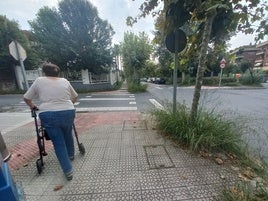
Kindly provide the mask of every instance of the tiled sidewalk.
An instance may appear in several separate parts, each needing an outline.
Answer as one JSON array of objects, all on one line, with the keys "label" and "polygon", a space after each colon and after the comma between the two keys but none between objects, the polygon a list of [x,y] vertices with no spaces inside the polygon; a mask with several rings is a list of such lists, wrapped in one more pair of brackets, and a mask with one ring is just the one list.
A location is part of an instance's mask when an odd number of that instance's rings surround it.
[{"label": "tiled sidewalk", "polygon": [[[22,185],[27,201],[66,201],[113,200],[117,201],[134,200],[141,200],[145,201],[150,200],[190,200],[197,201],[214,200],[222,188],[225,184],[229,185],[237,181],[236,175],[228,168],[224,166],[220,166],[206,159],[190,154],[174,145],[171,141],[165,138],[150,126],[150,120],[141,115],[139,112],[105,112],[101,113],[83,113],[77,114],[76,123],[80,141],[85,145],[86,153],[84,156],[80,155],[77,145],[75,159],[73,162],[74,170],[74,176],[73,180],[68,182],[65,178],[60,168],[51,146],[48,156],[44,157],[45,167],[42,174],[38,175],[35,163],[37,156],[31,157],[27,163],[18,168],[12,170],[13,179]],[[24,135],[24,131],[29,132],[30,123],[25,126],[20,128],[20,132],[16,135]],[[13,133],[9,140],[16,139],[17,136]]]}]

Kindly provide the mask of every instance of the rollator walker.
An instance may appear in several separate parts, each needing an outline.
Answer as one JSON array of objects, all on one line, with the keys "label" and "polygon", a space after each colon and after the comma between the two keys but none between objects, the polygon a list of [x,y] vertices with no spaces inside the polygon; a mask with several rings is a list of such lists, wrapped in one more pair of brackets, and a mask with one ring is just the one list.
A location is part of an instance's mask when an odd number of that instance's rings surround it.
[{"label": "rollator walker", "polygon": [[[34,119],[35,124],[35,128],[37,137],[37,142],[39,150],[39,157],[36,161],[36,167],[39,174],[41,174],[43,170],[44,164],[44,162],[43,157],[47,155],[47,153],[45,149],[45,140],[50,140],[50,139],[45,129],[45,128],[42,127],[42,125],[38,123],[36,111],[39,109],[37,108],[35,108],[31,110],[31,114]],[[72,125],[73,131],[73,132],[75,136],[79,150],[80,154],[83,155],[85,154],[85,148],[83,144],[79,142],[77,131],[75,125],[75,124]]]}]

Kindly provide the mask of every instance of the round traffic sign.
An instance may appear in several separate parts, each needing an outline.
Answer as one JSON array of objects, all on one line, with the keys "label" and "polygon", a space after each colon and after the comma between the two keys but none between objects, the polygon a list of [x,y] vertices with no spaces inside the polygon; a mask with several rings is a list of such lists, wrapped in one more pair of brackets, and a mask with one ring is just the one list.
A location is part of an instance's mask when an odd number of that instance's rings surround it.
[{"label": "round traffic sign", "polygon": [[185,34],[182,30],[178,29],[177,32],[178,33],[173,32],[169,33],[166,37],[165,39],[165,43],[167,48],[170,52],[175,53],[175,40],[176,42],[175,38],[177,34],[178,40],[178,53],[182,51],[185,47],[187,43],[187,39]]}]

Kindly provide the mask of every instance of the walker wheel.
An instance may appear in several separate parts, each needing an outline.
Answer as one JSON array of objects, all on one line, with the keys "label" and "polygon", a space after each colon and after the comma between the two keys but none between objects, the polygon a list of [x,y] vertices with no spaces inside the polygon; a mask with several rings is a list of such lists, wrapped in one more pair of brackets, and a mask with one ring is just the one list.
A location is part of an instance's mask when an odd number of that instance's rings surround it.
[{"label": "walker wheel", "polygon": [[79,143],[78,147],[81,154],[84,155],[85,153],[85,148],[83,144],[81,143]]},{"label": "walker wheel", "polygon": [[37,159],[36,164],[37,170],[39,174],[41,174],[43,169],[43,165],[41,159]]}]

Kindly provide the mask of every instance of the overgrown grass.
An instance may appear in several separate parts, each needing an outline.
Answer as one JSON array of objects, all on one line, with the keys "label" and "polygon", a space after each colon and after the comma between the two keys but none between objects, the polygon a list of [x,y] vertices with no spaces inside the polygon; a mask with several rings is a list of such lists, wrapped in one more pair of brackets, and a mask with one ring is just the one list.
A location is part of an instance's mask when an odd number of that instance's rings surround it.
[{"label": "overgrown grass", "polygon": [[235,123],[230,120],[225,119],[222,114],[216,114],[212,112],[204,111],[199,111],[198,115],[194,123],[190,121],[190,112],[188,108],[184,105],[178,105],[177,112],[173,113],[170,109],[166,110],[157,110],[152,113],[156,118],[157,124],[160,130],[164,132],[169,134],[176,139],[181,143],[189,145],[189,148],[194,151],[206,148],[210,151],[230,150],[236,150],[241,149],[240,146],[241,141],[240,128],[237,127]]},{"label": "overgrown grass", "polygon": [[146,92],[147,88],[147,84],[140,84],[139,82],[139,84],[132,82],[131,82],[127,84],[128,88],[128,92],[133,93]]},{"label": "overgrown grass", "polygon": [[[262,161],[253,159],[246,153],[248,153],[242,139],[243,134],[247,129],[241,120],[235,120],[225,117],[224,113],[218,113],[214,111],[199,110],[197,117],[194,122],[190,121],[190,110],[184,105],[178,105],[175,113],[172,112],[171,108],[165,108],[165,110],[154,110],[152,113],[155,118],[158,129],[172,138],[173,140],[195,152],[205,150],[209,152],[213,155],[213,153],[222,153],[229,156],[234,156],[235,160],[230,160],[230,162],[235,164],[235,166],[239,166],[241,171],[249,169],[253,171],[258,176],[262,178],[266,183],[267,179],[267,165]],[[221,201],[251,201],[268,200],[268,192],[266,188],[257,188],[250,192],[246,185],[239,193],[235,194],[238,191],[232,191],[233,189],[227,188],[223,191]],[[239,199],[240,194],[244,195]],[[233,187],[234,189],[238,187]]]},{"label": "overgrown grass", "polygon": [[256,185],[255,189],[251,186],[244,183],[243,184],[239,184],[234,186],[228,187],[225,188],[219,198],[218,201],[267,201],[268,199],[268,192],[266,188],[262,185]]},{"label": "overgrown grass", "polygon": [[114,90],[118,90],[122,87],[123,81],[120,81],[116,82],[115,87],[114,85]]}]

